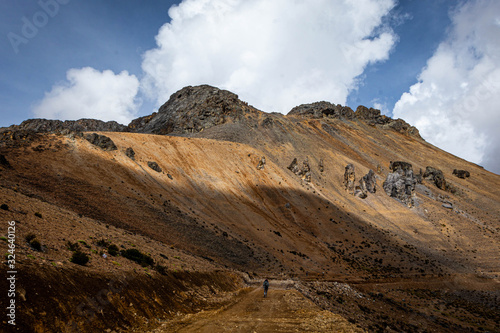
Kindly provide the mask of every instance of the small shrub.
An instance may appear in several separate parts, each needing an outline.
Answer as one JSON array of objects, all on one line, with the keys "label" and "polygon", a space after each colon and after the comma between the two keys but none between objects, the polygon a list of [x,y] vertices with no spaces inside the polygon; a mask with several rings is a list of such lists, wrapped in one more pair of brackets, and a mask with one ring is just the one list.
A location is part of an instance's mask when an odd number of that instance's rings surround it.
[{"label": "small shrub", "polygon": [[72,262],[79,265],[85,265],[87,262],[88,264],[89,259],[88,255],[78,250],[74,252],[70,260]]},{"label": "small shrub", "polygon": [[36,235],[34,234],[29,234],[25,236],[25,239],[27,243],[29,243],[34,239],[36,238]]},{"label": "small shrub", "polygon": [[34,215],[39,218],[42,218],[42,214],[38,212],[35,212]]},{"label": "small shrub", "polygon": [[42,247],[40,242],[39,240],[35,238],[29,242],[30,247],[35,250],[39,252],[43,251],[42,250]]},{"label": "small shrub", "polygon": [[146,254],[141,253],[138,249],[126,249],[128,250],[121,251],[121,255],[126,258],[133,261],[137,262],[139,264],[144,267],[153,265],[154,261],[152,257]]},{"label": "small shrub", "polygon": [[66,244],[69,250],[74,252],[79,250],[79,244],[75,242],[75,243],[70,242],[69,240]]},{"label": "small shrub", "polygon": [[4,236],[2,236],[1,235],[0,240],[6,241],[7,243],[8,239]]},{"label": "small shrub", "polygon": [[82,240],[78,240],[78,244],[79,243],[86,247],[86,248],[90,248],[92,247],[85,242],[87,241]]},{"label": "small shrub", "polygon": [[9,206],[6,204],[2,204],[0,207],[0,209],[8,211],[9,210]]},{"label": "small shrub", "polygon": [[164,266],[160,264],[156,264],[154,267],[155,270],[162,275],[167,275],[167,268]]},{"label": "small shrub", "polygon": [[101,247],[106,248],[110,246],[110,242],[104,239],[101,239],[96,242],[97,247],[98,246]]},{"label": "small shrub", "polygon": [[117,256],[119,253],[119,249],[116,245],[112,244],[108,246],[108,253],[112,256]]}]

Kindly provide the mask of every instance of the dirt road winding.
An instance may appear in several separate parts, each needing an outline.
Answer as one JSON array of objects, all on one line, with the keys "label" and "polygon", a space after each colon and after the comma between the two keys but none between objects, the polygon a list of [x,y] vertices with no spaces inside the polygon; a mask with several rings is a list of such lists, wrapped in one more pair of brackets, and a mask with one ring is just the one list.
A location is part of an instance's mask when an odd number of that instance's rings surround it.
[{"label": "dirt road winding", "polygon": [[154,331],[155,333],[166,332],[252,332],[262,333],[269,332],[364,332],[341,316],[331,312],[322,310],[296,290],[270,289],[268,297],[264,299],[262,288],[256,288],[238,296],[234,303],[226,307],[213,311],[208,311],[186,316],[182,318],[166,324]]}]

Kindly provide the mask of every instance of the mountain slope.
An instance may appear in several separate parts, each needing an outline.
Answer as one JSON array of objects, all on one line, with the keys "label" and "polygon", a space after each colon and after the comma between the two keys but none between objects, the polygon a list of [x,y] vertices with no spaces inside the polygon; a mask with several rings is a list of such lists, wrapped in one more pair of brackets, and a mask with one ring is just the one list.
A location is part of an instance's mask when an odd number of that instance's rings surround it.
[{"label": "mountain slope", "polygon": [[[124,130],[94,134],[93,123],[86,122],[88,133],[72,132],[58,127],[37,125],[36,131],[22,126],[2,130],[0,181],[2,202],[10,208],[1,213],[21,223],[19,240],[35,230],[47,245],[44,254],[33,253],[28,245],[20,246],[20,253],[55,262],[65,262],[71,254],[65,243],[90,236],[96,250],[98,238],[110,239],[126,248],[138,244],[170,270],[177,266],[189,271],[235,270],[253,277],[271,276],[308,281],[312,279],[363,284],[398,279],[427,279],[434,281],[457,281],[458,277],[478,276],[489,281],[486,289],[497,286],[500,270],[500,177],[432,146],[420,138],[417,130],[404,122],[381,116],[378,110],[360,107],[356,110],[324,102],[300,106],[287,115],[269,114],[258,110],[237,99],[237,95],[207,86],[185,88],[177,93],[155,114],[135,120]],[[90,251],[91,260],[86,268],[99,275],[114,266]],[[398,200],[384,190],[384,181],[396,177],[403,187]],[[120,256],[118,272],[126,272],[135,267]],[[412,172],[399,179],[397,165],[409,165]],[[460,178],[452,174],[455,169],[469,172],[469,177]],[[468,320],[447,322],[453,330]],[[376,314],[366,313],[363,320],[376,321]],[[76,222],[61,220],[60,210]],[[376,190],[366,190],[366,183],[374,181]],[[304,292],[313,293],[319,290],[304,285]],[[345,173],[351,163],[355,173]],[[40,212],[43,218],[32,217],[35,212]],[[372,169],[371,176],[358,183]],[[85,227],[79,225],[78,220],[85,220]],[[395,320],[390,324],[403,329]],[[54,233],[56,225],[64,226]]]}]

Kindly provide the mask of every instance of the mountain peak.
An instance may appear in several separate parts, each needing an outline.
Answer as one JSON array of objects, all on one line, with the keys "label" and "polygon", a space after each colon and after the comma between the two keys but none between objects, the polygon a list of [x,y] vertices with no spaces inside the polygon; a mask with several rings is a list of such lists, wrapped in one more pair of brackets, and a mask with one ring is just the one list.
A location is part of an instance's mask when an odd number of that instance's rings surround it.
[{"label": "mountain peak", "polygon": [[160,134],[167,134],[172,133],[179,134],[200,132],[211,127],[229,122],[233,122],[243,118],[246,114],[253,113],[263,113],[239,99],[237,95],[231,92],[207,85],[200,85],[198,86],[188,86],[172,94],[167,102],[160,107],[159,111],[151,116],[142,117],[133,121],[129,126],[136,132]]}]

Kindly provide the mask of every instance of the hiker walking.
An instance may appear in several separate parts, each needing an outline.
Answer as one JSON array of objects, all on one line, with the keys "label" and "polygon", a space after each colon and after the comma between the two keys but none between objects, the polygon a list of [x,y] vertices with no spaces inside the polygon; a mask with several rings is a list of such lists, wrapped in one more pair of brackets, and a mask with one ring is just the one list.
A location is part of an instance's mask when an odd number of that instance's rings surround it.
[{"label": "hiker walking", "polygon": [[267,292],[269,287],[269,283],[267,279],[266,278],[263,284],[264,292],[264,297],[267,297]]}]

